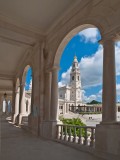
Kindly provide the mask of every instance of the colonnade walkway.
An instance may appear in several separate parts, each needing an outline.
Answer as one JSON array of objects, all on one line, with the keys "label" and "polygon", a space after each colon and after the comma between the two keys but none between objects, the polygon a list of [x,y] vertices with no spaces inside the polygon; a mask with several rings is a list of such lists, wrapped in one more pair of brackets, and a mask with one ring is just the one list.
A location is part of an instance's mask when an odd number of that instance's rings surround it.
[{"label": "colonnade walkway", "polygon": [[37,137],[31,134],[20,128],[15,126],[6,120],[5,115],[3,118],[3,115],[0,119],[0,160],[49,160],[47,159],[54,160],[103,160],[100,158],[94,157],[91,155],[87,153],[79,151],[75,149],[61,144],[53,141],[40,138]]}]

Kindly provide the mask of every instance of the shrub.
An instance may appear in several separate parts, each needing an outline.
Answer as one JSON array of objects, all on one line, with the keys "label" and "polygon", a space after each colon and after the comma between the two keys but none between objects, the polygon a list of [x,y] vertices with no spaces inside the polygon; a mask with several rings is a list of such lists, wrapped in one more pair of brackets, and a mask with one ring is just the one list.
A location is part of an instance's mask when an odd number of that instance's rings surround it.
[{"label": "shrub", "polygon": [[[61,118],[61,120],[63,123],[64,124],[69,125],[82,126],[87,126],[80,120],[82,119],[76,118],[71,119]],[[85,129],[83,128],[82,127],[81,131],[83,138],[85,135]],[[79,128],[76,127],[76,135],[79,136]],[[71,127],[71,133],[74,137],[74,129],[75,128]],[[67,128],[67,134],[69,134],[69,128]],[[65,132],[65,127],[63,127],[63,132]]]}]

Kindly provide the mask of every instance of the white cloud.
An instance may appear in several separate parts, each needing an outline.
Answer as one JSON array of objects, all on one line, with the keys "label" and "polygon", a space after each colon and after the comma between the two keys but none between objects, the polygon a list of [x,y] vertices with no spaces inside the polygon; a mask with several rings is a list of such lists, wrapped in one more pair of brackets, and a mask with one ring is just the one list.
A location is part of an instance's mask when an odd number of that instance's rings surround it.
[{"label": "white cloud", "polygon": [[101,90],[96,94],[97,95],[93,94],[89,96],[84,95],[86,94],[86,91],[84,90],[82,90],[82,98],[83,102],[87,102],[85,103],[90,102],[93,100],[97,100],[97,98],[101,99],[102,97],[102,90]]},{"label": "white cloud", "polygon": [[79,64],[81,73],[81,79],[83,88],[88,87],[100,85],[102,82],[102,72],[103,56],[103,49],[101,45],[100,47],[99,47],[97,52],[91,56],[87,57],[83,57],[80,62]]},{"label": "white cloud", "polygon": [[70,76],[71,66],[67,71],[62,73],[61,78],[61,80],[58,84],[59,87],[62,87],[68,84],[69,84],[70,80]]},{"label": "white cloud", "polygon": [[32,88],[32,80],[31,78],[29,85],[29,90],[33,89]]},{"label": "white cloud", "polygon": [[91,102],[92,100],[96,100],[97,98],[97,96],[96,95],[92,95],[88,96],[88,97],[84,95],[83,98],[82,98],[84,103]]},{"label": "white cloud", "polygon": [[116,87],[117,96],[120,96],[120,84],[117,84]]},{"label": "white cloud", "polygon": [[[86,91],[84,90],[82,90],[82,96],[83,102],[87,102],[85,103],[90,102],[93,100],[97,100],[97,98],[102,99],[102,88],[99,92],[94,95],[95,94],[93,94],[89,96],[84,95],[86,94]],[[120,84],[116,84],[116,90],[117,96],[120,96]]]},{"label": "white cloud", "polygon": [[[80,70],[81,74],[82,87],[84,88],[87,87],[96,86],[102,83],[102,69],[103,53],[102,55],[103,50],[101,46],[100,46],[97,52],[91,56],[87,57],[83,57],[79,63]],[[62,73],[62,78],[60,82],[58,83],[59,87],[62,86],[63,86],[69,83],[70,79],[70,74],[71,66],[66,72]]]},{"label": "white cloud", "polygon": [[[101,45],[100,45],[97,51],[97,52],[92,55],[87,57],[83,57],[79,63],[80,70],[81,74],[82,87],[83,89],[88,88],[95,86],[101,85],[102,83],[102,77],[103,59],[103,49]],[[120,42],[118,42],[115,44],[115,48],[116,64],[116,75],[119,76],[120,76]],[[67,71],[62,74],[62,77],[60,82],[58,83],[59,87],[63,86],[67,84],[69,84],[70,80],[70,76],[71,66]],[[94,99],[95,100],[102,97],[102,90],[101,90],[95,95],[91,95],[87,97],[85,94],[85,90],[83,93],[83,100],[87,102],[88,102]],[[85,32],[81,31],[83,32],[82,35],[87,36],[86,41],[89,40],[87,41],[92,40],[88,37],[92,36],[93,37],[97,37],[97,31],[89,33],[86,33],[88,32],[84,30]],[[117,96],[120,96],[120,84],[118,84],[116,85],[117,91]]]},{"label": "white cloud", "polygon": [[89,42],[94,43],[98,41],[98,39],[97,39],[99,34],[99,30],[96,28],[89,28],[87,29],[86,29],[78,33],[78,35],[82,36],[81,37],[81,41],[84,41],[85,43]]},{"label": "white cloud", "polygon": [[120,75],[120,42],[116,43],[115,49],[116,63],[116,74],[117,76]]},{"label": "white cloud", "polygon": [[[83,89],[84,88],[92,87],[93,86],[97,86],[102,84],[102,78],[103,62],[103,49],[101,45],[100,45],[97,52],[96,53],[92,55],[87,57],[83,57],[79,63],[80,70],[81,74],[81,79]],[[120,74],[120,46],[116,45],[115,47],[116,57],[116,75],[119,76]],[[59,83],[59,86],[63,86],[67,84],[69,84],[70,78],[70,74],[71,66],[67,71],[62,74],[62,79]]]}]

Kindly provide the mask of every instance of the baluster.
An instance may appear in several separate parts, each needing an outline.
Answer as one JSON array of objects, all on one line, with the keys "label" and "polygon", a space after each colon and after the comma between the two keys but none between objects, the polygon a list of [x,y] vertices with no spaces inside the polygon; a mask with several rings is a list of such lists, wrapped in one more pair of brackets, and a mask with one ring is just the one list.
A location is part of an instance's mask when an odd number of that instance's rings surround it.
[{"label": "baluster", "polygon": [[74,135],[73,142],[76,142],[76,127],[74,125]]},{"label": "baluster", "polygon": [[87,128],[85,126],[84,130],[85,128],[85,132],[84,141],[84,145],[87,145]]},{"label": "baluster", "polygon": [[69,125],[69,134],[68,141],[71,142],[71,134],[72,136],[71,131],[71,127]]},{"label": "baluster", "polygon": [[65,126],[65,133],[64,140],[67,141],[67,126]]},{"label": "baluster", "polygon": [[61,124],[61,134],[60,138],[62,141],[63,137],[63,126]]},{"label": "baluster", "polygon": [[96,129],[92,128],[91,129],[91,134],[90,141],[91,139],[90,143],[90,147],[93,147],[94,145],[94,130]]},{"label": "baluster", "polygon": [[79,135],[78,144],[82,144],[82,135],[81,128],[79,128]]}]

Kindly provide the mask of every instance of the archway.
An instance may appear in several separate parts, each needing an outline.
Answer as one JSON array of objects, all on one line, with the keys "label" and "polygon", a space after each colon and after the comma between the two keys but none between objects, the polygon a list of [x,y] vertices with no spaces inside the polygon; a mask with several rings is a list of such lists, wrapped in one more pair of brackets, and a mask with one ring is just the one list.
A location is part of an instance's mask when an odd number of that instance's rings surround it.
[{"label": "archway", "polygon": [[[54,66],[60,66],[60,70],[58,79],[60,87],[62,87],[58,89],[61,90],[59,94],[59,100],[62,96],[65,102],[64,108],[68,102],[66,99],[66,95],[65,95],[64,91],[69,92],[70,88],[69,87],[65,81],[69,82],[77,79],[71,75],[71,79],[70,77],[71,71],[74,67],[74,66],[71,67],[72,62],[77,58],[72,58],[77,55],[78,66],[81,70],[80,72],[80,76],[76,76],[80,82],[81,77],[82,79],[82,86],[78,86],[82,88],[82,93],[81,91],[77,91],[80,92],[79,97],[80,99],[81,95],[83,95],[85,100],[84,102],[82,101],[78,103],[74,103],[74,108],[73,110],[74,112],[78,110],[79,111],[80,109],[85,112],[92,112],[101,113],[100,107],[101,109],[102,107],[102,66],[103,56],[102,58],[103,49],[101,45],[97,42],[101,39],[101,36],[99,31],[95,26],[91,25],[90,24],[90,29],[88,25],[85,25],[78,27],[71,31],[63,40],[57,50],[54,62]],[[83,47],[84,49],[73,51],[72,47],[75,48],[75,46],[71,46],[71,50],[69,49],[70,45],[73,45],[73,38],[75,44],[76,40],[75,42],[76,37],[79,37],[79,41],[83,41],[78,45],[81,45],[81,49]],[[63,63],[66,70],[62,71],[63,65],[61,68],[61,64],[60,59],[65,59],[64,53],[65,52],[68,54],[65,62],[65,60],[63,61],[66,63]],[[100,104],[95,104],[95,106],[92,104],[87,105],[86,103],[90,102],[94,101],[99,103],[100,100]],[[93,50],[91,48],[93,44],[96,45]],[[91,72],[93,72],[93,68],[96,71],[95,75]],[[94,89],[92,94],[91,90],[91,85]],[[102,113],[99,118],[99,121],[101,121],[102,115]],[[68,99],[70,99],[70,93],[68,93]],[[63,81],[61,81],[60,77],[62,76]],[[64,109],[62,110],[69,111],[69,109],[68,109]],[[68,61],[70,61],[68,66],[67,67]],[[87,28],[88,26],[89,30],[89,31],[85,28]],[[85,46],[83,43],[84,40]],[[73,55],[71,57],[70,53],[71,54]],[[78,55],[81,54],[81,57]],[[93,28],[94,32],[92,30]],[[67,45],[65,44],[68,43]],[[86,50],[88,49],[89,51]],[[86,53],[88,52],[89,54]],[[95,76],[97,75],[98,77]],[[63,91],[63,96],[62,94]],[[68,79],[69,76],[69,80]]]},{"label": "archway", "polygon": [[22,124],[20,123],[27,125],[28,123],[28,116],[30,115],[31,111],[31,107],[32,91],[32,70],[31,66],[27,65],[24,70],[22,78],[22,89],[23,93],[22,91],[21,106],[20,104],[21,110],[21,114],[20,112],[22,119],[21,117],[19,123]]}]

